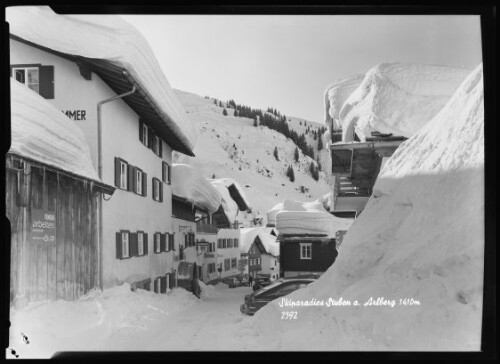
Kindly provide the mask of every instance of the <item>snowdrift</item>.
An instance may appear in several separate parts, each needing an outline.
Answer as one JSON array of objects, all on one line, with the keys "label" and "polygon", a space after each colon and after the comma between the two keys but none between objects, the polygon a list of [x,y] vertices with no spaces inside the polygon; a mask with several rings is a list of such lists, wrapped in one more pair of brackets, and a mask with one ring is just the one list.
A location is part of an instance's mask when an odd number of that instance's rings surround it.
[{"label": "snowdrift", "polygon": [[108,15],[60,15],[55,13],[48,7],[34,7],[23,6],[6,8],[6,19],[10,26],[10,33],[23,39],[56,51],[75,56],[105,60],[125,69],[141,86],[145,90],[167,118],[163,118],[181,141],[193,149],[196,143],[197,131],[192,125],[171,87],[146,40],[136,29],[118,16]]},{"label": "snowdrift", "polygon": [[10,84],[11,90],[11,146],[9,152],[22,156],[94,181],[100,181],[91,161],[90,151],[82,131],[73,121],[37,93],[11,78]]},{"label": "snowdrift", "polygon": [[[365,209],[346,235],[336,262],[319,280],[287,297],[295,301],[325,301],[325,306],[296,306],[292,309],[298,312],[296,320],[281,320],[281,309],[275,301],[255,314],[254,330],[260,334],[263,350],[383,350],[467,351],[480,350],[481,334],[484,248],[484,122],[482,65],[469,75],[443,109],[413,137],[404,142],[383,168],[375,185],[374,192]],[[352,302],[350,306],[326,305],[330,298]],[[370,298],[380,305],[369,305]],[[264,338],[274,337],[272,343]],[[353,306],[356,299],[360,306]]]},{"label": "snowdrift", "polygon": [[320,199],[312,202],[303,202],[287,200],[273,207],[268,213],[268,221],[276,221],[276,227],[280,234],[321,234],[330,237],[335,237],[335,233],[339,230],[348,230],[352,223],[352,219],[337,218],[329,213],[324,209],[323,203]]},{"label": "snowdrift", "polygon": [[177,196],[181,197],[198,206],[205,209],[210,213],[217,211],[222,202],[222,197],[218,192],[196,169],[191,166],[183,164],[176,164],[174,163],[172,167],[172,193]]},{"label": "snowdrift", "polygon": [[[442,66],[396,63],[383,63],[377,65],[368,71],[360,84],[350,95],[342,106],[338,116],[343,133],[343,141],[353,141],[353,128],[362,142],[371,135],[371,131],[378,131],[382,133],[390,133],[400,136],[410,137],[439,112],[457,89],[470,71]],[[334,96],[340,92],[335,91],[335,87],[331,86],[327,93],[331,105],[330,108],[339,109]],[[342,91],[342,82],[340,86]]]}]

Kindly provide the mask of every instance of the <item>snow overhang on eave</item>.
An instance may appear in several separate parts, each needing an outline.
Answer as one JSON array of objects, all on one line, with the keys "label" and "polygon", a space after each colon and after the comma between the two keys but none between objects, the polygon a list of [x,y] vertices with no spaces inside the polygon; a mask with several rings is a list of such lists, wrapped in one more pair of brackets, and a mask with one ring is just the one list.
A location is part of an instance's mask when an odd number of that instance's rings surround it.
[{"label": "snow overhang on eave", "polygon": [[236,203],[240,211],[245,211],[249,210],[249,207],[244,199],[235,185],[236,184],[231,184],[228,188],[231,197]]},{"label": "snow overhang on eave", "polygon": [[93,183],[96,191],[109,195],[113,195],[116,189],[116,187],[105,183],[99,180],[80,175],[43,162],[34,159],[21,154],[17,153],[8,152],[8,154],[13,156],[17,158],[38,166],[42,168],[66,175],[72,178],[83,181],[87,181]]},{"label": "snow overhang on eave", "polygon": [[10,38],[74,62],[79,65],[82,74],[82,66],[86,67],[85,71],[95,72],[117,95],[130,91],[135,84],[137,91],[123,99],[137,114],[145,124],[149,125],[155,132],[159,136],[168,143],[172,149],[189,156],[195,156],[186,138],[182,134],[181,130],[175,130],[168,125],[175,125],[175,122],[159,110],[159,108],[148,94],[145,88],[137,82],[122,68],[113,64],[109,61],[100,59],[93,59],[60,52],[26,40],[10,33]]}]

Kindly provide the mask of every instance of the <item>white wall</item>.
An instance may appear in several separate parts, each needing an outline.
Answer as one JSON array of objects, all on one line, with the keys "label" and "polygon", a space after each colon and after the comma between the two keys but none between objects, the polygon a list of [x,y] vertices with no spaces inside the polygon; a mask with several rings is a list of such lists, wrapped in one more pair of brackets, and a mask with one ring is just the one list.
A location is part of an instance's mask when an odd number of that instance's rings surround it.
[{"label": "white wall", "polygon": [[279,270],[280,268],[279,263],[277,258],[269,254],[262,254],[261,257],[261,265],[262,269],[260,273],[266,274],[270,274],[271,278],[273,281],[278,278],[279,278]]},{"label": "white wall", "polygon": [[[103,181],[114,186],[114,158],[119,157],[140,168],[147,174],[147,196],[143,197],[130,192],[117,189],[111,199],[103,203],[103,272],[104,286],[107,287],[124,282],[131,282],[166,274],[174,269],[173,252],[155,254],[153,250],[153,236],[155,232],[168,233],[172,232],[172,221],[171,186],[163,182],[163,203],[152,200],[152,177],[161,178],[163,160],[172,165],[172,149],[163,141],[163,158],[159,157],[139,141],[139,117],[122,99],[103,105],[102,112],[103,168]],[[116,95],[96,74],[92,74],[92,80],[86,80],[80,75],[79,68],[75,63],[17,41],[11,39],[10,44],[11,64],[24,64],[37,63],[54,66],[54,83],[55,99],[46,100],[62,110],[86,110],[86,120],[74,121],[83,131],[90,148],[93,163],[97,171],[97,102]],[[115,233],[123,229],[133,232],[140,230],[148,233],[149,255],[122,260],[116,259]]]},{"label": "white wall", "polygon": [[[234,239],[238,239],[240,245],[236,248],[227,248],[217,249],[217,267],[222,264],[221,278],[224,278],[234,276],[240,274],[240,272],[238,269],[238,262],[240,259],[240,254],[241,238],[240,229],[219,229],[217,236],[217,239],[230,238]],[[230,259],[237,258],[237,263],[236,268],[232,268],[229,270],[224,270],[224,259]]]}]

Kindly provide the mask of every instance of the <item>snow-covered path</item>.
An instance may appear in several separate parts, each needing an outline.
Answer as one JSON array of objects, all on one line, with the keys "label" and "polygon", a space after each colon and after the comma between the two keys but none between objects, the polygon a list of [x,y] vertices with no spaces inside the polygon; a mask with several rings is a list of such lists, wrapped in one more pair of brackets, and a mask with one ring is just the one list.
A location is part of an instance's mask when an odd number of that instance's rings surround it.
[{"label": "snow-covered path", "polygon": [[[23,358],[48,358],[58,351],[208,351],[212,350],[225,351],[260,350],[256,342],[255,332],[252,327],[253,318],[242,314],[238,309],[245,295],[253,292],[250,287],[229,288],[225,285],[208,286],[200,300],[181,288],[177,289],[166,295],[160,295],[145,291],[131,292],[127,284],[75,301],[60,301],[40,303],[21,310],[11,312],[11,339],[9,345]],[[20,332],[26,333],[30,339],[30,344],[23,343]]]}]

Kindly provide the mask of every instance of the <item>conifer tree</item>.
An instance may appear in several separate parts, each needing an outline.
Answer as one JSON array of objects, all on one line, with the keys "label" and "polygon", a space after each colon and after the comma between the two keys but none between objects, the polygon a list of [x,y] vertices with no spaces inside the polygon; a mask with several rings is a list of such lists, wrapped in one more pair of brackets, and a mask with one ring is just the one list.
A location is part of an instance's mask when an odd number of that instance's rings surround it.
[{"label": "conifer tree", "polygon": [[299,152],[298,147],[296,147],[294,153],[294,158],[295,162],[298,162],[299,160]]},{"label": "conifer tree", "polygon": [[225,107],[223,110],[223,115],[226,116],[228,115],[228,113]]},{"label": "conifer tree", "polygon": [[274,152],[274,157],[275,157],[278,162],[279,160],[279,159],[277,147],[275,147]]},{"label": "conifer tree", "polygon": [[253,126],[256,127],[258,126],[257,117],[258,116],[255,116]]}]

